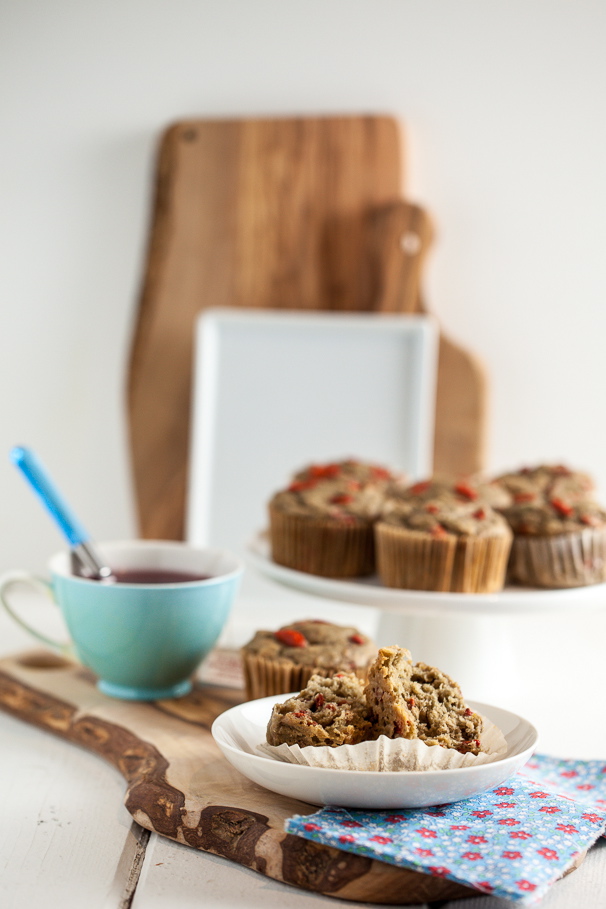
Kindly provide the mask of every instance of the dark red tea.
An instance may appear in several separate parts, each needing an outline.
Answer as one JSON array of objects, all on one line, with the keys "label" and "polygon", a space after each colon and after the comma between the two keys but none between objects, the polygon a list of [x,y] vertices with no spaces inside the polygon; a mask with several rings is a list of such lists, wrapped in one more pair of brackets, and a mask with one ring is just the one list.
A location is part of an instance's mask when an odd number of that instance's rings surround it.
[{"label": "dark red tea", "polygon": [[187,572],[164,569],[144,568],[131,568],[127,569],[116,569],[113,573],[118,583],[141,584],[166,584],[190,582],[205,580],[211,577],[210,575],[204,575]]}]

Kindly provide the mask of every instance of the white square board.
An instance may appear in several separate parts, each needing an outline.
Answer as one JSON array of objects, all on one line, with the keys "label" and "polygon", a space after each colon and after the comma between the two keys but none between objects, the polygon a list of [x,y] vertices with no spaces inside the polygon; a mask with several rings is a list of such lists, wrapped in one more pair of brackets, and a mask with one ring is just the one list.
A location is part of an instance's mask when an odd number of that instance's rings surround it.
[{"label": "white square board", "polygon": [[267,525],[266,504],[272,493],[286,484],[292,472],[307,465],[351,457],[383,464],[406,473],[412,481],[431,473],[432,461],[438,331],[435,321],[429,316],[223,309],[208,309],[199,316],[196,328],[191,450],[186,535],[192,543],[230,548],[242,554],[252,536]]}]

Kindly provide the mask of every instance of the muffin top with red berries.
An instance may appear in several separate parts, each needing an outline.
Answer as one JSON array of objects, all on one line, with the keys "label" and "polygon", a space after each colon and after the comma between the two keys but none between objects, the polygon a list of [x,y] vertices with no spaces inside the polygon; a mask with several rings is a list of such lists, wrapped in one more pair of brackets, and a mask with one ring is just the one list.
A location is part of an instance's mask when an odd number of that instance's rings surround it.
[{"label": "muffin top with red berries", "polygon": [[598,504],[592,500],[566,499],[557,495],[549,495],[536,491],[526,491],[515,496],[514,501],[508,508],[502,509],[502,513],[514,532],[519,535],[550,536],[568,533],[575,533],[586,528],[606,528],[606,511]]},{"label": "muffin top with red berries", "polygon": [[511,532],[505,519],[486,503],[476,501],[472,502],[453,501],[449,499],[439,499],[399,501],[391,498],[386,504],[380,519],[380,523],[429,534],[435,538],[451,535],[462,536],[510,536]]},{"label": "muffin top with red berries", "polygon": [[443,475],[435,475],[408,485],[397,484],[389,488],[389,496],[401,501],[424,502],[435,501],[443,503],[450,503],[455,505],[469,503],[486,504],[494,508],[506,506],[511,501],[511,496],[505,487],[479,476],[452,477]]},{"label": "muffin top with red berries", "polygon": [[373,641],[354,627],[338,625],[320,620],[309,619],[292,623],[275,631],[259,630],[243,649],[249,654],[254,654],[269,660],[280,660],[295,664],[347,671],[362,669],[376,656],[377,648]]},{"label": "muffin top with red berries", "polygon": [[593,498],[595,487],[594,481],[589,474],[573,469],[561,464],[543,465],[531,467],[522,467],[518,470],[502,474],[493,480],[493,484],[506,490],[511,494],[514,504],[524,502],[526,497],[539,493],[547,499],[557,499],[567,502],[578,500],[587,500]]},{"label": "muffin top with red berries", "polygon": [[361,519],[365,521],[373,521],[380,511],[389,485],[398,481],[397,475],[385,467],[352,459],[342,461],[311,465],[296,473],[287,488],[275,493],[270,502],[270,507],[296,515],[329,517],[342,520]]}]

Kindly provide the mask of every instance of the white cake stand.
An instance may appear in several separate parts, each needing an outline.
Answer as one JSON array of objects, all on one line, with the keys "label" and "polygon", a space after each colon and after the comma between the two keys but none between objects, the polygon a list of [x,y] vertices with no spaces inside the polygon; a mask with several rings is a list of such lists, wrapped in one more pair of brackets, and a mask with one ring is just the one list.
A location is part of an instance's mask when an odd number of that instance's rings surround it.
[{"label": "white cake stand", "polygon": [[377,577],[352,581],[333,580],[289,569],[272,562],[266,533],[258,533],[247,547],[247,559],[260,573],[278,583],[305,593],[358,606],[375,607],[380,615],[376,635],[379,646],[394,644],[407,647],[416,659],[437,666],[457,680],[468,697],[495,703],[504,703],[519,691],[522,683],[516,664],[516,636],[522,633],[524,617],[543,615],[547,623],[553,615],[605,608],[606,604],[606,583],[571,589],[546,590],[511,586],[495,594],[465,594],[393,589],[383,586]]}]

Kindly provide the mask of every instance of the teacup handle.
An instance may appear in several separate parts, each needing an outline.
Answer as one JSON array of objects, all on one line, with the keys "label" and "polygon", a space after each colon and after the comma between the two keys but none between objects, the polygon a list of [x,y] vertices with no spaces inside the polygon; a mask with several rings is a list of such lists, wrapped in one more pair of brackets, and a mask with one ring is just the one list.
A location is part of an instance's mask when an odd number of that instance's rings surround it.
[{"label": "teacup handle", "polygon": [[12,619],[18,623],[22,628],[39,641],[47,645],[62,655],[68,657],[73,655],[71,642],[63,642],[57,641],[37,630],[23,619],[11,606],[8,597],[11,588],[21,585],[28,586],[52,601],[56,607],[51,584],[45,580],[21,571],[15,571],[4,574],[0,579],[0,601]]}]

